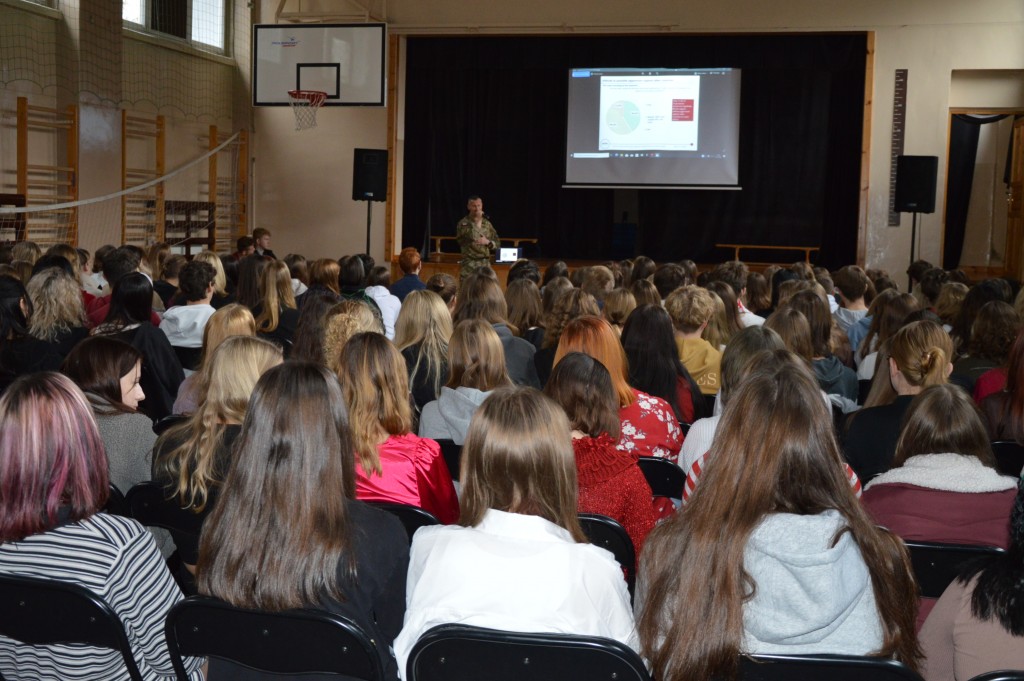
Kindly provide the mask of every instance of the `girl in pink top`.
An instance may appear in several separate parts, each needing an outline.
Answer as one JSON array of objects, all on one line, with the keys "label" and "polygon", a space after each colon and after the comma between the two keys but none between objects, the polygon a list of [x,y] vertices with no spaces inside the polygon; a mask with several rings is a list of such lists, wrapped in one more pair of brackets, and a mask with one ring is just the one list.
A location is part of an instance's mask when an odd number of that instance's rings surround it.
[{"label": "girl in pink top", "polygon": [[342,350],[338,368],[356,448],[356,498],[365,501],[383,501],[417,506],[430,512],[446,525],[458,521],[459,506],[451,476],[435,441],[419,437],[411,432],[413,423],[407,372],[404,360],[396,348],[380,333],[364,332],[351,337]]}]

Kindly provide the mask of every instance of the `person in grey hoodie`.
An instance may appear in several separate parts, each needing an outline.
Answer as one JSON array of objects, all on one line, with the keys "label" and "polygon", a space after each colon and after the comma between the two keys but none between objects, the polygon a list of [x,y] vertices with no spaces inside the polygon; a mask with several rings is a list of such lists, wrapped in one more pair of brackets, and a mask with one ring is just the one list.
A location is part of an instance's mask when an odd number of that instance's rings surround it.
[{"label": "person in grey hoodie", "polygon": [[472,417],[476,410],[494,389],[512,385],[506,369],[504,350],[500,339],[492,325],[481,319],[464,320],[456,325],[449,343],[449,355],[450,377],[447,385],[442,388],[438,399],[425,405],[420,416],[419,436],[432,439],[449,439],[459,446],[463,444]]},{"label": "person in grey hoodie", "polygon": [[811,371],[795,355],[793,361],[761,363],[739,386],[726,405],[700,484],[682,509],[650,533],[644,547],[634,605],[643,658],[649,660],[654,678],[669,681],[734,677],[740,654],[842,654],[891,656],[916,670],[920,653],[915,634],[917,590],[906,549],[895,535],[875,525],[857,500],[845,474],[830,415]]}]

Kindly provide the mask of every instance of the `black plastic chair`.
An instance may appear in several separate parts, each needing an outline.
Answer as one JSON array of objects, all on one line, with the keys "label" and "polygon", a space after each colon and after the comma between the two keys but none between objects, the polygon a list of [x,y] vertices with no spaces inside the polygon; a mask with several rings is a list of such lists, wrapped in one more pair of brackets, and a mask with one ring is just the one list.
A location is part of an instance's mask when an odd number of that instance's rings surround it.
[{"label": "black plastic chair", "polygon": [[144,525],[160,527],[169,530],[173,535],[184,534],[193,539],[198,536],[201,525],[200,517],[190,510],[181,507],[177,499],[168,499],[164,488],[156,482],[148,481],[133,486],[126,496],[128,515]]},{"label": "black plastic chair", "polygon": [[153,424],[153,431],[158,437],[170,428],[187,420],[189,416],[185,414],[171,414],[160,419]]},{"label": "black plastic chair", "polygon": [[620,523],[609,517],[597,514],[577,514],[582,529],[592,544],[606,549],[611,552],[622,568],[630,596],[632,597],[634,589],[636,573],[636,555],[635,548],[629,535]]},{"label": "black plastic chair", "polygon": [[415,531],[425,526],[440,525],[440,521],[432,514],[424,509],[414,506],[388,502],[372,501],[365,503],[393,514],[400,520],[404,527],[411,544]]},{"label": "black plastic chair", "polygon": [[183,664],[183,657],[213,657],[227,660],[261,672],[296,675],[306,673],[337,674],[367,681],[383,679],[382,659],[375,644],[362,629],[348,618],[322,610],[306,609],[271,613],[238,608],[217,599],[203,596],[192,596],[179,602],[170,610],[165,627],[166,640],[175,671],[181,681],[187,681]]},{"label": "black plastic chair", "polygon": [[966,563],[975,559],[1004,553],[1004,550],[998,547],[939,543],[918,541],[906,541],[921,596],[927,598],[938,598],[960,573]]},{"label": "black plastic chair", "polygon": [[968,681],[1024,681],[1024,670],[997,670],[988,672],[973,677]]},{"label": "black plastic chair", "polygon": [[441,452],[453,480],[458,482],[460,473],[462,446],[455,444],[453,440],[447,439],[440,439],[436,440],[441,448]]},{"label": "black plastic chair", "polygon": [[824,679],[831,681],[921,681],[921,677],[902,663],[885,658],[838,655],[756,655],[740,657],[740,680],[745,681],[808,681]]},{"label": "black plastic chair", "polygon": [[657,457],[640,457],[638,463],[641,470],[651,489],[654,496],[660,496],[675,499],[681,499],[686,475],[679,466],[666,459]]},{"label": "black plastic chair", "polygon": [[121,655],[131,681],[144,681],[135,660],[122,622],[108,604],[86,588],[72,583],[22,576],[0,575],[0,634],[29,645],[80,644],[118,651]]},{"label": "black plastic chair", "polygon": [[618,641],[596,637],[575,636],[559,634],[516,633],[456,625],[441,625],[426,632],[413,647],[407,665],[406,681],[531,681],[650,681],[650,676],[637,653]]},{"label": "black plastic chair", "polygon": [[1015,441],[995,441],[991,443],[992,451],[995,456],[999,470],[1004,474],[1019,477],[1024,469],[1024,446]]},{"label": "black plastic chair", "polygon": [[106,513],[121,516],[130,516],[125,496],[115,484],[109,483],[109,494],[108,499],[103,509]]}]

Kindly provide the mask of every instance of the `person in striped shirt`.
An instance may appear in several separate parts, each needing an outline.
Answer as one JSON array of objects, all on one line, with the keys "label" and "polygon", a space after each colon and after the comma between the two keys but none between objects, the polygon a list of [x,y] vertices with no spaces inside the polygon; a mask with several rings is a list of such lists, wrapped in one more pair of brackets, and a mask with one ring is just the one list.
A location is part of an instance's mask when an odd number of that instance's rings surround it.
[{"label": "person in striped shirt", "polygon": [[[0,397],[0,474],[0,573],[69,582],[85,587],[108,604],[122,621],[137,664],[145,681],[172,679],[175,673],[162,635],[167,611],[182,597],[149,532],[134,520],[101,512],[109,494],[108,467],[105,452],[87,398],[66,376],[43,371],[20,378]],[[0,675],[8,681],[122,681],[128,672],[118,651],[79,645],[28,646],[0,636]],[[186,668],[192,681],[203,680],[202,659],[185,659]]]}]

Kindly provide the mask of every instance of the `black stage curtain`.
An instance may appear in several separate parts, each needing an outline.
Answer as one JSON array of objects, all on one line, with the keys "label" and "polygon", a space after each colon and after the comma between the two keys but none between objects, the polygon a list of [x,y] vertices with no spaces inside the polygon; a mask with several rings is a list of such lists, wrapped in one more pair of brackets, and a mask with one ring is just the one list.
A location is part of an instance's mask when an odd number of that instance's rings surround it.
[{"label": "black stage curtain", "polygon": [[[852,263],[856,256],[866,44],[865,34],[779,36],[517,37],[408,38],[403,221],[403,245],[422,246],[428,224],[434,235],[454,235],[454,225],[464,213],[466,196],[480,193],[500,235],[540,237],[537,255],[567,259],[607,259],[624,255],[612,246],[616,231],[612,189],[563,189],[568,70],[574,67],[733,67],[742,69],[740,191],[694,190],[637,190],[639,207],[634,254],[647,254],[659,261],[689,258],[701,262],[721,261],[732,254],[713,247],[716,242],[822,246],[816,262],[830,268]],[[798,260],[800,253],[744,253],[746,259]]]}]

